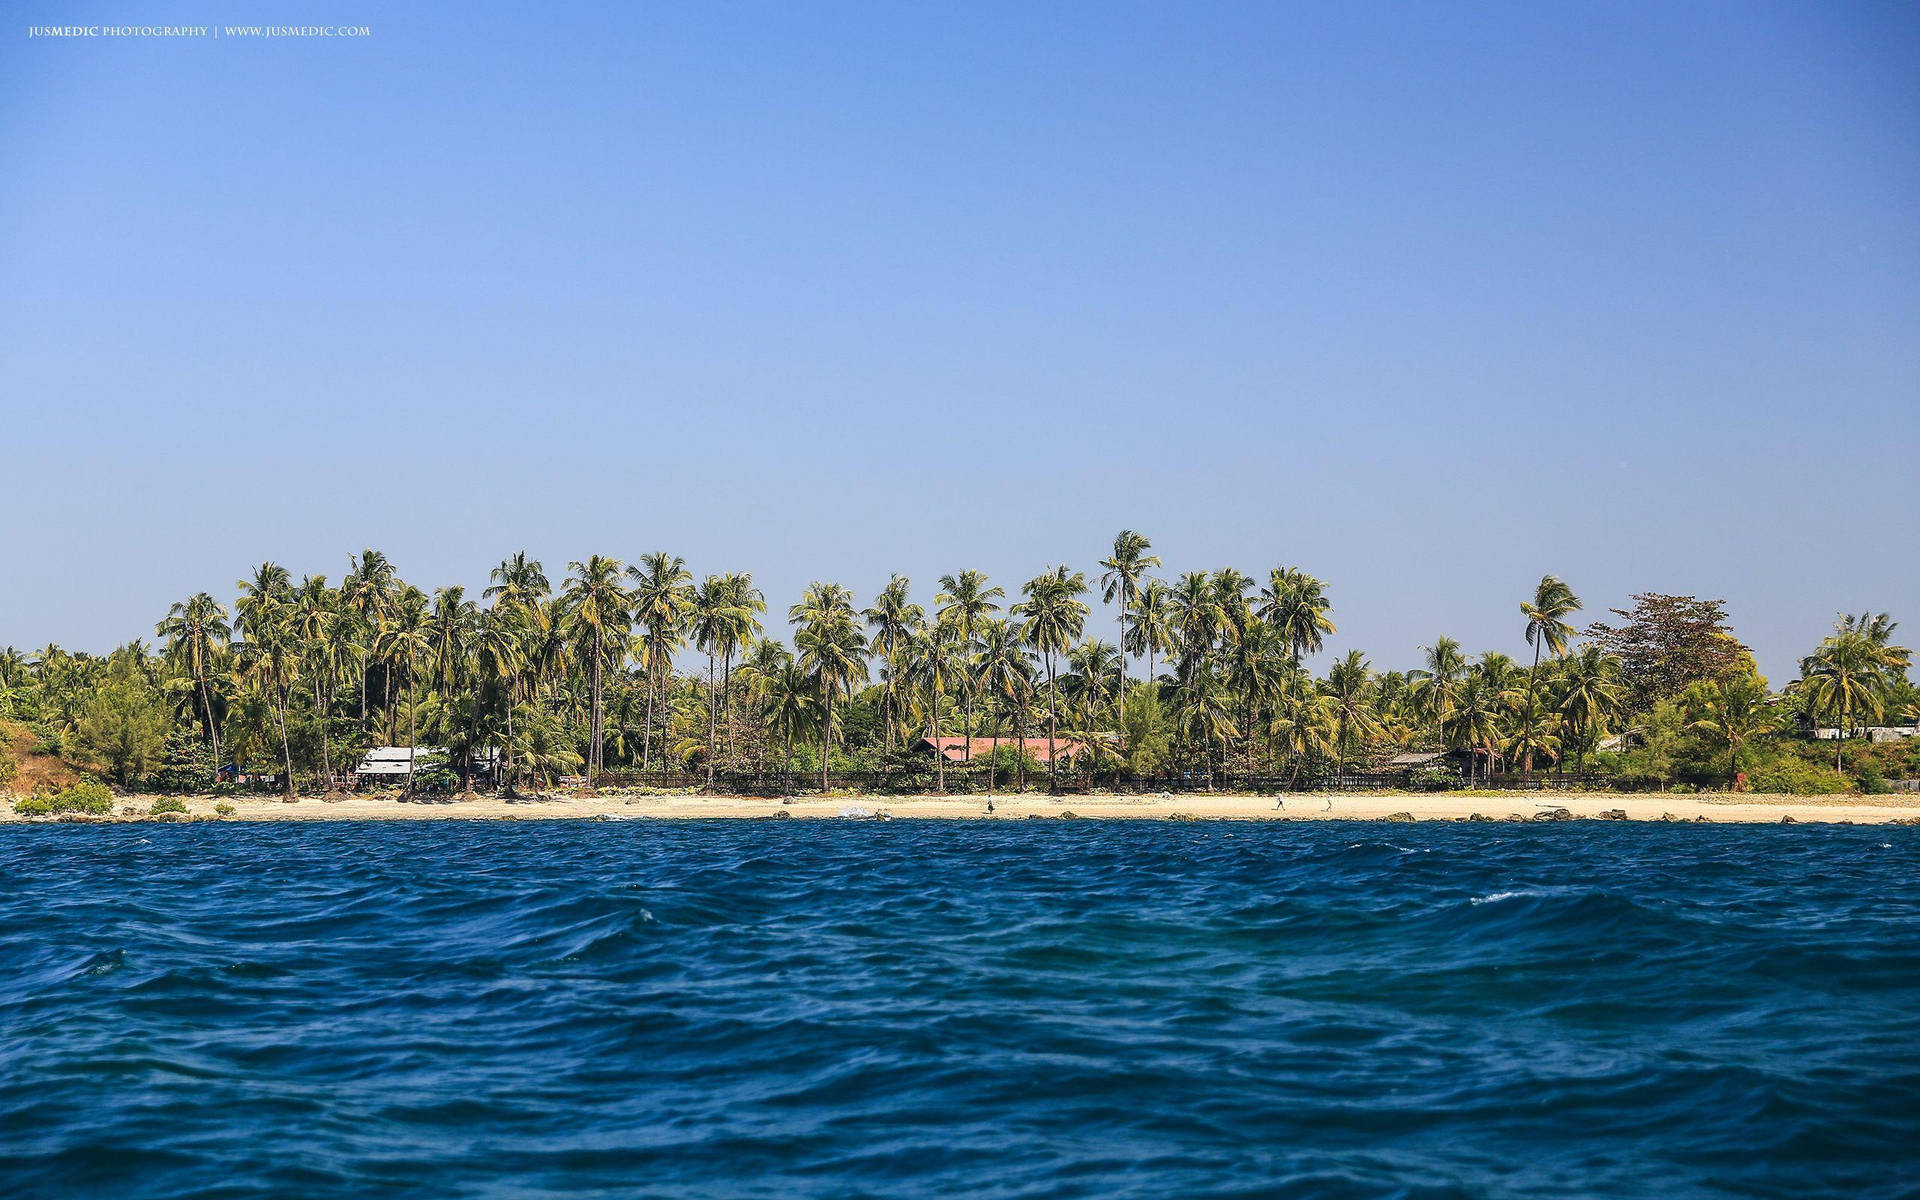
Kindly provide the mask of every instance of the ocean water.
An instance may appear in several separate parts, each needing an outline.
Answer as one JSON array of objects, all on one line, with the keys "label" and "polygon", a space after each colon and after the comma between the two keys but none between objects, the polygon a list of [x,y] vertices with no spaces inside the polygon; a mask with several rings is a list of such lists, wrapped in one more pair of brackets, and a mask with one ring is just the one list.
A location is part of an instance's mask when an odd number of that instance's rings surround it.
[{"label": "ocean water", "polygon": [[1200,1197],[1920,1196],[1920,828],[1099,822],[453,822],[0,828],[0,1195],[44,1197]]}]

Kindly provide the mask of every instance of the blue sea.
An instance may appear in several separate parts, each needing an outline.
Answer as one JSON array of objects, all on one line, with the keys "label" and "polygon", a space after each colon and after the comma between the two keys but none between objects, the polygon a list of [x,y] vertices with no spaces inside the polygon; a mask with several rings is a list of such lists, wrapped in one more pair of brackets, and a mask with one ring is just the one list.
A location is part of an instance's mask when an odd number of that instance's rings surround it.
[{"label": "blue sea", "polygon": [[30,1197],[1778,1197],[1920,1196],[1920,828],[1037,821],[890,823],[798,820],[127,825],[0,828],[0,1195]]}]

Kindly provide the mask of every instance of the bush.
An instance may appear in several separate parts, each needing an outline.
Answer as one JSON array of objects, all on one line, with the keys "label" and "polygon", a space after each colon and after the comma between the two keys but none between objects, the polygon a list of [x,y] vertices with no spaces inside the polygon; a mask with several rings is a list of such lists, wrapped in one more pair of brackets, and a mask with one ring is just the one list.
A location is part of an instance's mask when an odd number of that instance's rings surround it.
[{"label": "bush", "polygon": [[149,810],[149,815],[176,814],[186,814],[188,810],[186,803],[180,797],[161,797],[152,803]]},{"label": "bush", "polygon": [[17,775],[18,765],[8,749],[0,745],[0,790],[5,790],[11,785]]},{"label": "bush", "polygon": [[1463,778],[1451,769],[1429,767],[1409,773],[1408,788],[1413,791],[1430,792],[1449,791],[1464,788],[1466,784]]},{"label": "bush", "polygon": [[15,802],[15,811],[24,816],[41,816],[71,813],[100,816],[112,815],[113,796],[105,785],[95,781],[82,781],[56,792],[42,792]]},{"label": "bush", "polygon": [[233,816],[237,811],[234,805],[224,802],[218,802],[214,807],[215,814],[219,817],[224,818]]},{"label": "bush", "polygon": [[1872,795],[1881,795],[1890,793],[1893,789],[1889,786],[1878,763],[1869,761],[1857,773],[1858,788],[1864,793]]},{"label": "bush", "polygon": [[1796,757],[1782,755],[1754,768],[1748,775],[1749,788],[1755,792],[1803,795],[1839,794],[1852,790],[1853,782],[1849,777],[1827,765],[1811,763]]}]

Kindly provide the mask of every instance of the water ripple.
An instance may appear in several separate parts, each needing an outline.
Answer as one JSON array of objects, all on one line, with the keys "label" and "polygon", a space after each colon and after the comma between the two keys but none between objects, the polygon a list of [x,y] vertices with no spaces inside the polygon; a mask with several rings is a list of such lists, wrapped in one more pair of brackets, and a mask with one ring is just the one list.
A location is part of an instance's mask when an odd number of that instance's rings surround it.
[{"label": "water ripple", "polygon": [[1504,827],[1191,823],[451,822],[0,829],[0,1193],[37,1196],[612,1196],[1167,1197],[1913,1196],[1920,1165],[1920,830],[1572,825]]}]

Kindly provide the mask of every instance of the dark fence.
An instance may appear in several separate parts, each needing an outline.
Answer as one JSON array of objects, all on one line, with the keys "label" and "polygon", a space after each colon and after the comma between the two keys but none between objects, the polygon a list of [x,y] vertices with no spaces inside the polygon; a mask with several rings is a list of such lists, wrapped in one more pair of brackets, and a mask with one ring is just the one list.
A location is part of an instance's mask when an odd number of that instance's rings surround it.
[{"label": "dark fence", "polygon": [[[1061,772],[1053,783],[1060,794],[1084,794],[1097,791],[1130,794],[1217,792],[1268,794],[1291,792],[1407,790],[1437,791],[1467,789],[1550,791],[1624,790],[1617,779],[1593,774],[1497,773],[1485,779],[1456,777],[1436,781],[1429,772],[1353,771],[1336,775],[1300,775],[1196,771],[1147,777],[1115,772]],[[962,796],[1015,791],[1019,779],[1005,770],[990,781],[986,770],[953,768],[946,772],[944,782],[932,771],[830,772],[827,779],[828,791],[885,794],[949,793]],[[737,795],[778,796],[819,793],[822,779],[818,773],[771,771],[717,771],[711,783],[714,792]],[[702,791],[710,785],[706,773],[615,770],[598,773],[598,787]],[[1050,786],[1045,770],[1027,773],[1026,789],[1044,791]]]}]

